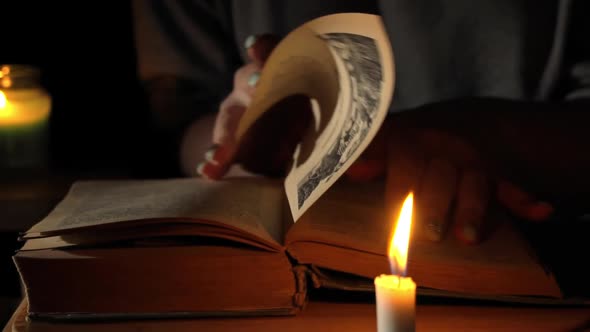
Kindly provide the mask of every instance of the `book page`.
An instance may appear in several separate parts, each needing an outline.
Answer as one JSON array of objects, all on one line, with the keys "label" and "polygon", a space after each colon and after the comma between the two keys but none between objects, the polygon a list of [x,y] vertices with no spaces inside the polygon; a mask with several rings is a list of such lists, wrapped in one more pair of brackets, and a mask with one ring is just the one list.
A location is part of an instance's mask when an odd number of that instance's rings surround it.
[{"label": "book page", "polygon": [[299,222],[292,226],[287,233],[285,244],[288,246],[291,242],[313,241],[349,247],[361,251],[370,252],[381,255],[386,253],[393,221],[386,221],[383,207],[384,189],[383,183],[369,183],[357,184],[346,181],[340,181],[335,184],[301,217]]},{"label": "book page", "polygon": [[62,232],[87,227],[133,221],[156,220],[161,223],[168,222],[216,223],[226,227],[231,227],[273,243],[279,245],[282,238],[281,211],[281,203],[284,197],[279,182],[257,178],[230,178],[216,182],[195,178],[181,179],[92,181],[76,182],[65,197],[46,218],[27,231],[28,235],[50,232]]},{"label": "book page", "polygon": [[394,90],[394,67],[392,50],[380,16],[356,13],[347,13],[325,16],[309,22],[291,33],[280,43],[270,56],[260,77],[252,104],[241,119],[237,137],[241,137],[261,115],[279,101],[290,95],[303,94],[310,97],[314,112],[315,126],[296,149],[292,168],[285,180],[285,189],[294,222],[332,185],[361,154],[377,133],[386,116]]},{"label": "book page", "polygon": [[[388,245],[396,220],[385,215],[383,198],[384,186],[380,184],[366,184],[338,183],[333,187],[290,228],[285,241],[287,249],[296,259],[303,258],[305,262],[345,272],[374,278],[376,273],[391,273],[387,256]],[[524,239],[506,216],[498,215],[498,225],[490,238],[477,245],[471,246],[461,243],[450,231],[441,242],[433,242],[427,239],[424,227],[417,227],[417,221],[413,221],[408,263],[408,274],[421,282],[422,286],[428,285],[434,288],[447,289],[453,286],[456,290],[493,292],[494,287],[498,287],[498,292],[508,289],[515,291],[526,288],[525,285],[509,285],[531,277],[527,286],[531,289],[537,287],[551,294],[558,294],[558,288],[550,272],[545,270]],[[341,254],[347,258],[334,258]],[[479,280],[474,280],[476,274]]]},{"label": "book page", "polygon": [[223,226],[207,224],[181,223],[142,223],[130,227],[110,228],[90,228],[80,229],[75,233],[40,237],[28,239],[19,251],[76,247],[98,246],[106,244],[132,245],[151,243],[171,243],[177,245],[185,243],[195,244],[212,243],[225,243],[224,240],[233,241],[271,251],[280,251],[281,247],[274,245],[269,245],[268,241],[260,240],[254,236],[244,236],[243,232],[237,231],[227,226]]},{"label": "book page", "polygon": [[285,186],[293,217],[295,221],[340,178],[348,168],[362,153],[376,135],[388,112],[394,88],[394,69],[393,56],[389,40],[379,16],[360,14],[341,14],[327,17],[323,20],[315,20],[310,23],[311,28],[326,42],[334,58],[339,77],[339,96],[336,109],[329,120],[333,128],[323,142],[319,141],[309,158],[302,164],[294,167],[286,178]]},{"label": "book page", "polygon": [[[397,216],[386,217],[384,206],[384,185],[380,183],[372,183],[360,184],[341,181],[329,190],[288,232],[285,243],[310,241],[345,247],[355,250],[385,256]],[[418,260],[461,261],[471,264],[476,263],[507,265],[520,265],[528,263],[535,263],[524,241],[506,218],[503,218],[491,238],[476,246],[468,246],[462,243],[450,231],[442,242],[434,242],[427,239],[425,227],[417,227],[417,220],[413,220],[411,244],[409,260],[414,258]]]}]

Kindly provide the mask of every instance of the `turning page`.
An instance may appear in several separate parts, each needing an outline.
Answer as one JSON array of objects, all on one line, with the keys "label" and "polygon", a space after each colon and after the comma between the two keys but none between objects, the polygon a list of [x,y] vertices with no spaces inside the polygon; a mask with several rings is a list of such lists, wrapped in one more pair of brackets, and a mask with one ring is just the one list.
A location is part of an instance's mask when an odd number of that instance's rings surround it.
[{"label": "turning page", "polygon": [[363,152],[378,132],[387,114],[394,88],[394,62],[390,43],[380,16],[356,13],[347,13],[326,16],[309,22],[291,33],[278,45],[269,58],[262,73],[251,105],[242,118],[237,134],[238,140],[258,118],[275,104],[290,95],[303,94],[310,98],[315,120],[315,126],[310,134],[305,137],[295,151],[292,167],[285,180],[285,189],[294,222],[334,183]]}]

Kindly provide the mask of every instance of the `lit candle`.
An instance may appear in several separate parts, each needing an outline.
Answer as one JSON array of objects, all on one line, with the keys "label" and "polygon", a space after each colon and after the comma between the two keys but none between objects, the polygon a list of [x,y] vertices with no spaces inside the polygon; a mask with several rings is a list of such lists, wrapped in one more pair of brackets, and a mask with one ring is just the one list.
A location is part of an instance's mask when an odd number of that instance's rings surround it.
[{"label": "lit candle", "polygon": [[48,144],[47,132],[51,107],[51,97],[36,81],[37,77],[30,72],[26,71],[24,66],[1,66],[0,71],[0,166],[25,168],[41,166],[45,161]]},{"label": "lit candle", "polygon": [[392,275],[382,274],[374,279],[375,287],[377,311],[377,324],[378,332],[404,332],[415,331],[416,284],[411,278],[406,276],[407,268],[407,261],[412,220],[413,195],[411,192],[404,202],[397,222],[396,227],[389,244],[388,254],[392,269]]}]

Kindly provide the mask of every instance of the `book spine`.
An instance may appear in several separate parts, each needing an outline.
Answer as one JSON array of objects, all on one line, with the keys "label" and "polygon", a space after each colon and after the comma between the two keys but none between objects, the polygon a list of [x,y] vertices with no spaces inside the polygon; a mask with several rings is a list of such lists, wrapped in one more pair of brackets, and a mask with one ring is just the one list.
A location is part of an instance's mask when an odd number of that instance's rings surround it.
[{"label": "book spine", "polygon": [[293,268],[294,276],[295,274],[296,288],[296,292],[293,297],[294,305],[297,308],[303,309],[306,306],[308,297],[307,287],[307,283],[308,271],[307,267],[302,265],[298,265]]}]

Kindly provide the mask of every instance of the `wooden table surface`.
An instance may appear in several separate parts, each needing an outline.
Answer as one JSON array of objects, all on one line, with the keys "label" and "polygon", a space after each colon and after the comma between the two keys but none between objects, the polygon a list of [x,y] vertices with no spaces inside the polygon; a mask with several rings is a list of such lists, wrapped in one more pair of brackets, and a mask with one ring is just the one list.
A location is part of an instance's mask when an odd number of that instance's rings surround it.
[{"label": "wooden table surface", "polygon": [[[334,331],[341,332],[352,331],[359,332],[376,330],[375,310],[372,304],[311,302],[305,311],[294,317],[239,318],[147,321],[141,321],[110,323],[62,323],[32,322],[26,320],[26,302],[22,302],[5,328],[4,332],[118,332],[162,332],[166,331],[183,332],[205,331],[209,332],[224,331],[262,331],[307,332],[318,331],[327,332]],[[424,305],[417,308],[416,331],[435,331],[439,332],[452,331],[518,331],[522,332],[531,331],[569,331],[574,332],[590,331],[590,308],[526,308],[483,306],[466,306]]]}]

